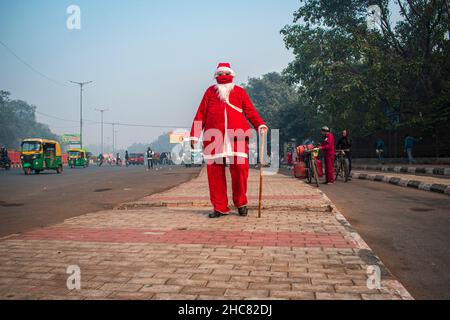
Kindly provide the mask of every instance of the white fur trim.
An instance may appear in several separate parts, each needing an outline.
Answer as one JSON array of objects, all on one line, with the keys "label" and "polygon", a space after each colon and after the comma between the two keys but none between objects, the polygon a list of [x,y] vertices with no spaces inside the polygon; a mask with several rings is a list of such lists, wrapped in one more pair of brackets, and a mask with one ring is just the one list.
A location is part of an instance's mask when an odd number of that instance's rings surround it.
[{"label": "white fur trim", "polygon": [[224,153],[212,155],[205,155],[203,156],[205,160],[213,160],[223,158],[231,157],[235,157],[248,158],[248,155],[245,153],[236,152],[233,152],[229,153]]},{"label": "white fur trim", "polygon": [[229,99],[226,100],[227,105],[239,112],[242,113],[243,113],[243,109],[239,108],[235,106],[229,102]]},{"label": "white fur trim", "polygon": [[226,67],[219,67],[221,68],[217,68],[215,72],[215,77],[217,77],[218,73],[221,72],[230,72],[232,76],[235,76],[235,72],[230,68]]}]

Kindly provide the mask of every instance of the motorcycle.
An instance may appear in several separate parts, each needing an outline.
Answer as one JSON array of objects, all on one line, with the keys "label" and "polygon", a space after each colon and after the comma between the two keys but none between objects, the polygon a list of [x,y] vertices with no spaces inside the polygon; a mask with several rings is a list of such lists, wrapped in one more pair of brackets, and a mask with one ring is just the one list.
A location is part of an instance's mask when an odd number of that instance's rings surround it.
[{"label": "motorcycle", "polygon": [[11,166],[11,160],[10,162],[9,158],[1,158],[0,161],[0,168],[4,168],[6,170],[10,170]]}]

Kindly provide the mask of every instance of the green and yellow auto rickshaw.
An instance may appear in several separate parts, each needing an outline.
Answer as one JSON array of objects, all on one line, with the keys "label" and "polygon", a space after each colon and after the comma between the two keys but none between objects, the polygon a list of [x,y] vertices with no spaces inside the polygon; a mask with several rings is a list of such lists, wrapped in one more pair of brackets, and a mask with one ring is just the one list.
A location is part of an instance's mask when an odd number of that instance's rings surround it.
[{"label": "green and yellow auto rickshaw", "polygon": [[85,168],[89,166],[89,153],[84,149],[79,149],[75,148],[67,151],[68,155],[68,161],[71,168],[81,167]]},{"label": "green and yellow auto rickshaw", "polygon": [[22,143],[21,157],[22,167],[26,175],[31,174],[33,170],[37,174],[46,170],[55,170],[60,175],[63,171],[63,167],[60,144],[56,141],[41,139],[25,139]]}]

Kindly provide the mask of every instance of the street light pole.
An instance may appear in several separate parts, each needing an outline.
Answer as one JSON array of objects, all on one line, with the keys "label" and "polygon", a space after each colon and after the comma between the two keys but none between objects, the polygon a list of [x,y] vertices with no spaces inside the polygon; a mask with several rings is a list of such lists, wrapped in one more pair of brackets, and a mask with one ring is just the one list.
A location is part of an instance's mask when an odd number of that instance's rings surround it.
[{"label": "street light pole", "polygon": [[103,122],[104,124],[103,119],[104,119],[103,116],[105,111],[108,111],[108,109],[94,109],[97,111],[101,113],[101,154],[105,153],[104,152],[103,143]]},{"label": "street light pole", "polygon": [[117,139],[117,135],[119,131],[117,130],[114,132],[115,134],[114,138],[115,136],[115,145],[116,145],[118,140]]},{"label": "street light pole", "polygon": [[93,81],[82,82],[78,82],[70,81],[71,83],[76,84],[80,86],[80,148],[83,148],[83,142],[82,138],[83,134],[82,129],[83,131],[83,104],[82,106],[83,100],[83,86],[89,84],[93,82]]},{"label": "street light pole", "polygon": [[115,153],[115,123],[112,123],[112,146],[113,156]]}]

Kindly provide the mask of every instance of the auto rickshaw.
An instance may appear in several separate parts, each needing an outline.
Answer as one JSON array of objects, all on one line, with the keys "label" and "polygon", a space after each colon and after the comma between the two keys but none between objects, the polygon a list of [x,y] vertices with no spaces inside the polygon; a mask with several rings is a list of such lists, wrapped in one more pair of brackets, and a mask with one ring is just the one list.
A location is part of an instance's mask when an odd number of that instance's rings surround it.
[{"label": "auto rickshaw", "polygon": [[41,139],[26,139],[22,141],[21,159],[22,165],[25,175],[29,175],[33,171],[37,174],[46,170],[55,170],[60,175],[63,171],[63,167],[60,144],[56,141]]},{"label": "auto rickshaw", "polygon": [[67,151],[69,159],[68,160],[69,164],[71,168],[80,167],[81,167],[85,168],[89,166],[89,155],[86,149],[78,149],[74,148]]}]

